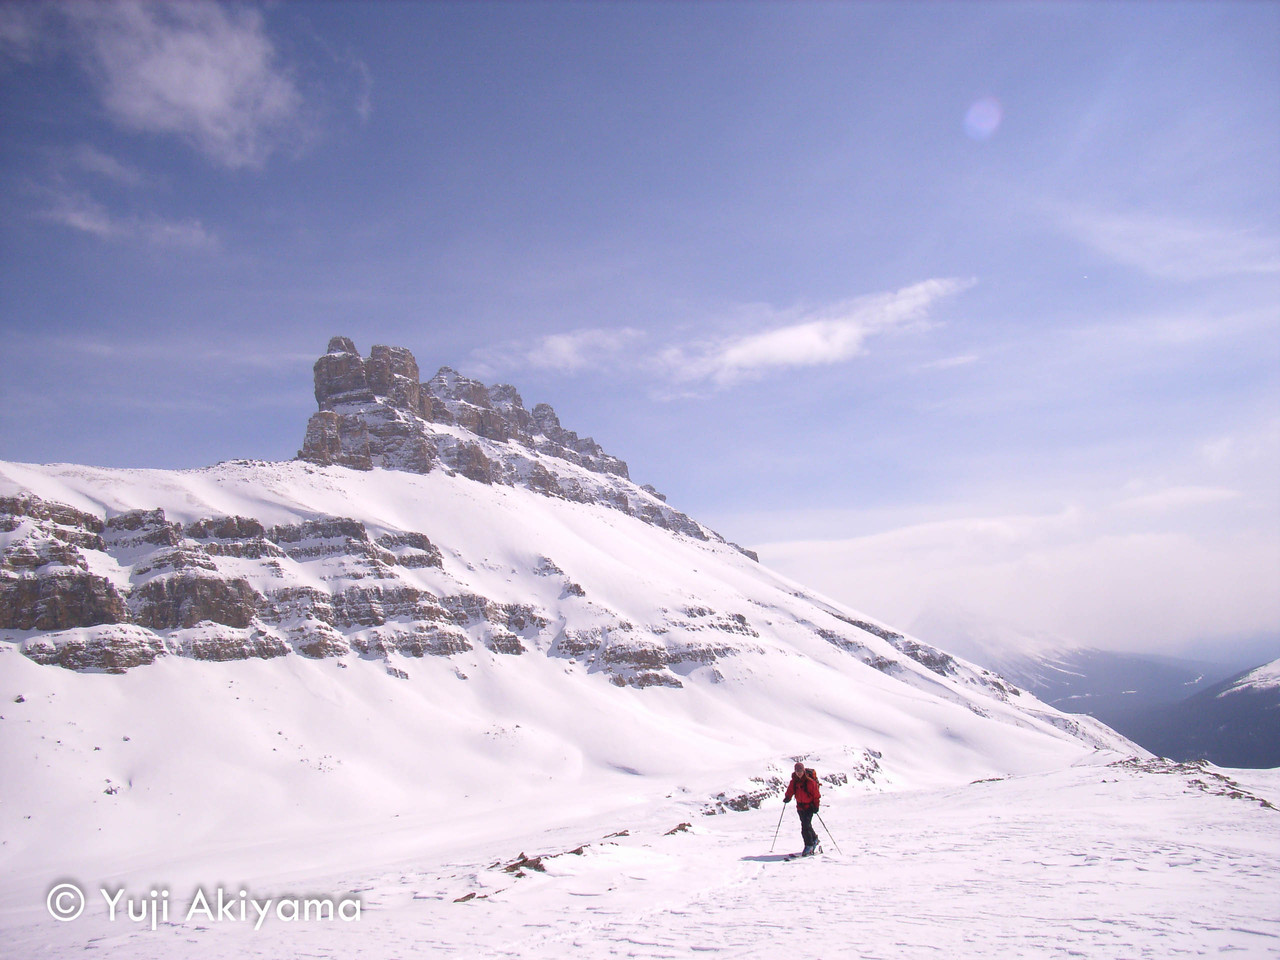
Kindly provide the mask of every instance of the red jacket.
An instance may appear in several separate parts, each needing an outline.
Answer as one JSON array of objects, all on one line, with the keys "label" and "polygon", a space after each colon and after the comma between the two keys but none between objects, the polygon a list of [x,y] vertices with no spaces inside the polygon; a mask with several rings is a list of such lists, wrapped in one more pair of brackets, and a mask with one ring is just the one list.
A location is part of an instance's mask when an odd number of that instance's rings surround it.
[{"label": "red jacket", "polygon": [[814,770],[806,768],[803,776],[793,775],[784,797],[784,802],[790,801],[794,797],[798,806],[808,806],[817,809],[820,803],[820,789],[818,780]]}]

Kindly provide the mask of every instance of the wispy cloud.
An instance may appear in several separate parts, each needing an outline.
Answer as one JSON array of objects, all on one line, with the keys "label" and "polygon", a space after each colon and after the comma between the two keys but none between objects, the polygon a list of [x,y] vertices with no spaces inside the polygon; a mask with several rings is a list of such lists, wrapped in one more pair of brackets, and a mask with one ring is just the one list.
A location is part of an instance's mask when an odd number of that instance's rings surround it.
[{"label": "wispy cloud", "polygon": [[0,57],[23,62],[30,62],[36,58],[45,22],[49,13],[44,4],[7,2],[0,4]]},{"label": "wispy cloud", "polygon": [[[475,351],[475,369],[481,376],[509,370],[545,370],[567,373],[616,371],[622,362],[631,369],[644,371],[657,395],[667,398],[700,396],[706,387],[722,388],[781,369],[836,364],[865,353],[867,340],[886,332],[928,325],[931,308],[940,300],[974,286],[975,279],[931,279],[902,289],[850,299],[818,308],[794,308],[785,310],[756,306],[742,309],[753,332],[671,341],[640,349],[650,334],[632,327],[583,329],[547,335],[534,342],[517,341]],[[977,361],[976,354],[936,361],[932,366],[945,368]]]},{"label": "wispy cloud", "polygon": [[563,334],[548,335],[540,340],[529,353],[527,358],[530,365],[536,368],[568,372],[597,367],[617,356],[625,349],[643,336],[640,331],[632,328],[614,329],[585,329]]},{"label": "wispy cloud", "polygon": [[1272,275],[1280,273],[1280,239],[1256,230],[1223,227],[1167,216],[1130,212],[1109,212],[1053,205],[1051,211],[1061,228],[1078,240],[1119,263],[1134,267],[1160,279],[1195,280],[1246,275]]},{"label": "wispy cloud", "polygon": [[216,237],[207,230],[199,220],[170,220],[154,216],[121,217],[114,215],[103,205],[84,194],[67,191],[56,192],[51,203],[41,214],[44,219],[107,241],[139,240],[161,247],[212,250],[219,246]]},{"label": "wispy cloud", "polygon": [[942,370],[947,370],[969,365],[979,361],[981,357],[977,354],[965,354],[939,359],[921,364],[916,368],[921,371]]},{"label": "wispy cloud", "polygon": [[1234,500],[1241,496],[1240,491],[1228,488],[1199,486],[1176,486],[1137,495],[1122,501],[1117,505],[1118,509],[1157,512],[1182,509]]},{"label": "wispy cloud", "polygon": [[367,122],[372,115],[373,105],[373,78],[371,70],[365,62],[353,56],[348,62],[358,78],[358,89],[355,109],[362,121]]},{"label": "wispy cloud", "polygon": [[64,8],[76,33],[82,39],[88,64],[108,113],[122,125],[138,130],[179,136],[215,164],[231,168],[259,167],[279,148],[297,141],[303,127],[300,118],[303,99],[290,75],[280,64],[258,11],[243,7],[225,8],[214,3],[197,1],[178,3],[86,3]]},{"label": "wispy cloud", "polygon": [[969,279],[945,278],[927,280],[896,291],[855,298],[817,309],[791,311],[763,330],[696,343],[669,347],[658,356],[671,378],[679,382],[704,382],[722,386],[761,375],[772,369],[828,365],[846,361],[864,352],[866,340],[876,335],[928,321],[930,309],[940,300],[970,288],[976,281]]},{"label": "wispy cloud", "polygon": [[150,363],[158,361],[183,364],[195,357],[203,364],[211,362],[224,367],[251,370],[279,370],[310,366],[315,360],[313,353],[288,352],[262,349],[247,344],[241,349],[210,347],[207,341],[180,340],[159,342],[150,340],[140,341],[107,340],[90,337],[54,337],[31,340],[32,345],[61,356],[78,356],[93,361],[110,361],[124,363]]},{"label": "wispy cloud", "polygon": [[534,341],[516,341],[478,350],[473,354],[475,371],[482,375],[492,375],[509,371],[541,370],[562,373],[601,372],[611,369],[624,352],[644,338],[644,332],[630,327],[616,328],[587,328],[544,336]]},{"label": "wispy cloud", "polygon": [[72,153],[72,160],[79,169],[122,186],[131,187],[141,187],[148,179],[139,168],[125,163],[89,144],[82,144]]}]

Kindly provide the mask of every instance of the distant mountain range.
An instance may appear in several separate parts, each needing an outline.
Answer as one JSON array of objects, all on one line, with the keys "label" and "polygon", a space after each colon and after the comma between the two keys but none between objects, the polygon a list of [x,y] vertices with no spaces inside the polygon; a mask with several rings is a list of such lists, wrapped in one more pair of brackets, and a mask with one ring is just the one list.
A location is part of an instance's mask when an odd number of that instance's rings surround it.
[{"label": "distant mountain range", "polygon": [[1238,665],[1164,656],[1073,647],[1070,643],[980,621],[977,617],[934,611],[912,623],[913,631],[947,650],[992,670],[1064,712],[1093,716],[1154,753],[1179,761],[1206,759],[1221,766],[1268,767],[1280,765],[1280,684],[1275,678],[1279,661],[1242,671]]},{"label": "distant mountain range", "polygon": [[1280,660],[1276,660],[1213,685],[1178,703],[1154,706],[1132,714],[1114,727],[1157,754],[1180,760],[1204,758],[1221,766],[1236,767],[1280,767]]}]

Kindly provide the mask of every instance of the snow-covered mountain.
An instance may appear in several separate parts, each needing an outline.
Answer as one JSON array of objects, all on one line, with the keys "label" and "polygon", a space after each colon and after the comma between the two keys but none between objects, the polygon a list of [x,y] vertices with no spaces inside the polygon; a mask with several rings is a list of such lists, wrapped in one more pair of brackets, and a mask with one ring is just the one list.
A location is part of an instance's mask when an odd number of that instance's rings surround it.
[{"label": "snow-covered mountain", "polygon": [[953,652],[991,670],[1066,713],[1091,715],[1150,751],[1179,761],[1206,760],[1227,766],[1262,767],[1280,765],[1280,691],[1274,687],[1268,665],[1241,672],[1236,666],[1160,655],[1097,650],[960,611],[933,609],[915,619],[912,628]]},{"label": "snow-covered mountain", "polygon": [[1147,710],[1129,720],[1127,728],[1133,737],[1161,755],[1180,760],[1206,759],[1221,766],[1260,768],[1280,767],[1280,660],[1275,660],[1218,683],[1182,701]]},{"label": "snow-covered mountain", "polygon": [[[4,747],[0,911],[65,873],[101,877],[309,874],[324,864],[385,863],[430,830],[495,839],[506,821],[547,826],[665,796],[691,816],[752,808],[779,792],[792,757],[809,757],[832,792],[947,784],[1053,769],[1091,757],[1142,752],[1095,720],[1062,714],[993,674],[788,581],[630,479],[626,464],[563,428],[549,407],[527,411],[512,387],[488,388],[446,370],[421,384],[409,351],[376,346],[367,360],[339,337],[315,366],[319,411],[294,462],[236,461],[185,471],[0,463],[0,740]],[[318,834],[334,839],[324,850],[307,845]]]}]

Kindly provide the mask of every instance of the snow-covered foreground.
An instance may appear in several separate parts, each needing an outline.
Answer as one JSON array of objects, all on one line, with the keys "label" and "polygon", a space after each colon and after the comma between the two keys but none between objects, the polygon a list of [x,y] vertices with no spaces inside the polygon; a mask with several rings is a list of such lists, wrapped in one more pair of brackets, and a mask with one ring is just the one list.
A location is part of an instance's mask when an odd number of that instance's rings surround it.
[{"label": "snow-covered foreground", "polygon": [[[549,807],[478,818],[459,808],[454,817],[368,836],[354,810],[351,830],[275,853],[280,863],[328,862],[327,868],[253,879],[209,876],[204,885],[209,894],[221,882],[233,899],[246,884],[250,898],[359,897],[360,920],[283,921],[272,912],[256,931],[252,908],[247,920],[182,918],[193,891],[174,889],[170,923],[111,921],[96,889],[79,919],[59,924],[44,914],[44,904],[9,904],[1,919],[8,955],[26,957],[107,954],[114,957],[686,957],[1169,957],[1183,955],[1280,956],[1280,814],[1257,799],[1280,801],[1280,771],[1229,771],[1236,788],[1219,773],[1147,762],[1116,763],[1100,756],[1062,771],[944,788],[884,793],[842,793],[821,811],[842,852],[823,836],[827,853],[810,860],[782,861],[799,843],[793,807],[783,815],[777,855],[768,852],[782,806],[775,800],[751,811],[699,817],[696,802],[677,795],[641,801],[617,792],[597,798],[604,813],[558,819]],[[399,841],[416,851],[353,870],[334,866],[370,844],[384,850]],[[149,889],[137,877],[126,883],[125,898],[146,899]]]}]

